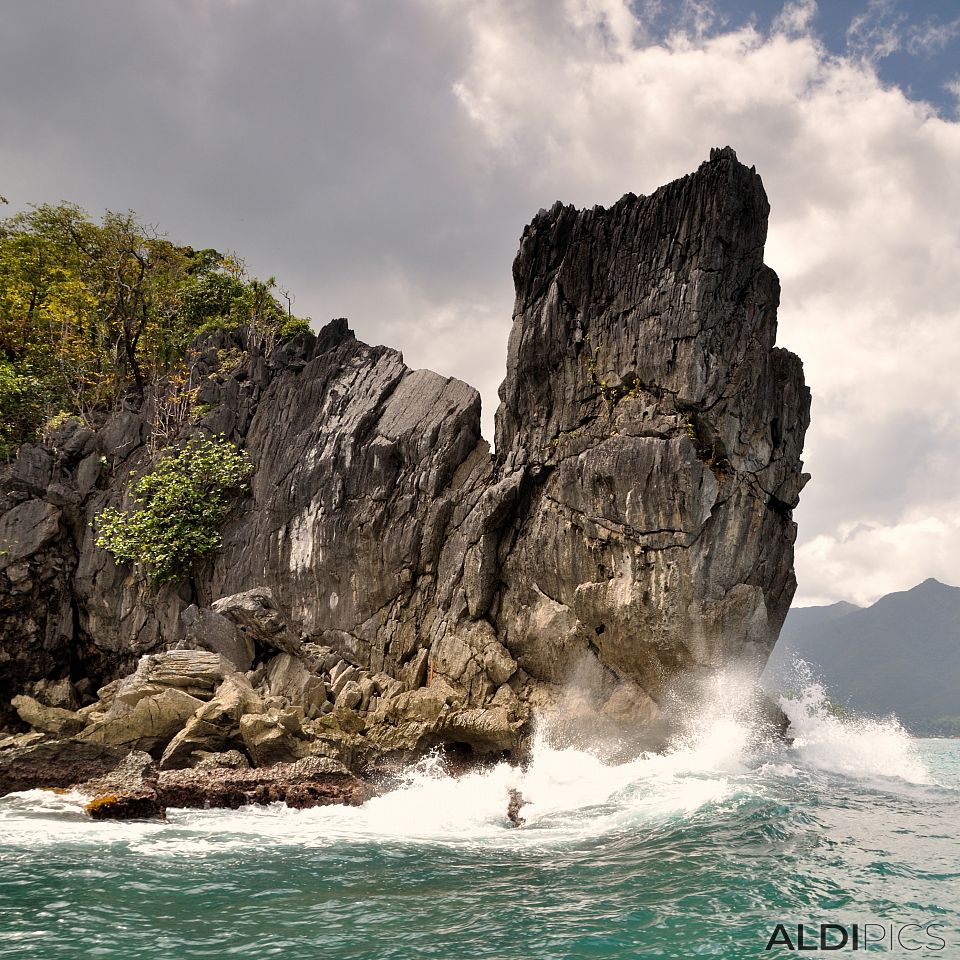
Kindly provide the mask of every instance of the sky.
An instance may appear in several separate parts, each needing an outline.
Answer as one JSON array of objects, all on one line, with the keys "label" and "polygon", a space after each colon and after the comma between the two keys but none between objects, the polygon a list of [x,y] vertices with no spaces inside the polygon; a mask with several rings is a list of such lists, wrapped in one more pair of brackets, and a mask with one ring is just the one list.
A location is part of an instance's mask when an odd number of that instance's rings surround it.
[{"label": "sky", "polygon": [[465,379],[482,391],[486,436],[490,437],[514,300],[510,266],[525,222],[558,199],[582,206],[611,203],[628,191],[642,194],[695,169],[715,146],[730,145],[762,175],[772,208],[766,261],[782,279],[779,343],[800,354],[814,399],[804,463],[813,476],[798,507],[797,604],[872,600],[930,577],[960,583],[960,10],[959,0],[798,0],[763,3],[741,0],[326,0],[0,0],[0,190],[15,211],[33,203],[73,200],[91,212],[132,209],[177,242],[238,252],[257,276],[275,275],[315,325],[346,315],[359,338],[400,348],[409,364]]}]

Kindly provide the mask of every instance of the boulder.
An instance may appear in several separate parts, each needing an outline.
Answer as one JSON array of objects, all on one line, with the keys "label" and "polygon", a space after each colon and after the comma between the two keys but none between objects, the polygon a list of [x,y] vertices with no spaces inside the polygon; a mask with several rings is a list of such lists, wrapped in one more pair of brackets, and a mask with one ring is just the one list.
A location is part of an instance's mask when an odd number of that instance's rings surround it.
[{"label": "boulder", "polygon": [[227,676],[218,688],[211,700],[201,705],[179,733],[172,738],[163,753],[160,763],[161,769],[174,769],[193,765],[194,755],[228,752],[243,745],[239,724],[242,716],[248,713],[258,714],[263,710],[263,702],[246,677],[238,672]]},{"label": "boulder", "polygon": [[80,705],[80,699],[76,689],[69,679],[64,678],[59,680],[42,680],[33,684],[32,691],[34,698],[46,706],[75,711]]},{"label": "boulder", "polygon": [[193,646],[219,654],[232,663],[237,671],[248,671],[253,664],[255,652],[253,641],[247,633],[241,632],[229,618],[213,610],[190,605],[180,616],[185,629],[184,645]]},{"label": "boulder", "polygon": [[462,710],[452,711],[445,721],[443,729],[444,739],[453,743],[463,743],[470,747],[474,754],[510,754],[519,748],[524,721],[502,708],[473,708]]},{"label": "boulder", "polygon": [[268,587],[257,587],[243,592],[221,598],[212,604],[212,611],[224,617],[236,625],[242,634],[252,642],[266,648],[296,654],[300,645],[291,637],[286,619],[276,604],[272,590]]},{"label": "boulder", "polygon": [[142,657],[135,672],[120,681],[114,691],[109,691],[113,711],[134,706],[142,699],[156,695],[172,688],[203,700],[209,699],[224,677],[236,671],[233,664],[218,653],[199,650],[171,650],[163,653]]},{"label": "boulder", "polygon": [[85,812],[94,820],[124,820],[165,819],[167,809],[154,790],[131,792],[107,793],[97,796],[85,805]]},{"label": "boulder", "polygon": [[347,711],[356,710],[359,706],[363,698],[363,692],[359,684],[354,680],[350,680],[343,685],[336,697],[335,704],[335,711]]},{"label": "boulder", "polygon": [[101,796],[105,794],[133,793],[155,789],[159,773],[155,761],[147,752],[132,750],[109,772],[86,781],[78,786],[79,791],[92,796]]},{"label": "boulder", "polygon": [[262,685],[267,695],[282,698],[291,705],[301,707],[307,719],[319,716],[327,695],[327,688],[325,682],[310,670],[304,660],[287,653],[277,655],[269,661]]},{"label": "boulder", "polygon": [[159,693],[137,699],[133,706],[121,711],[114,710],[102,720],[92,722],[78,735],[78,739],[90,742],[130,748],[151,752],[163,748],[194,714],[203,702],[177,687],[168,687]]},{"label": "boulder", "polygon": [[483,704],[495,690],[509,679],[516,671],[518,666],[505,647],[498,641],[491,625],[486,620],[469,622],[456,628],[446,628],[439,639],[433,643],[431,665],[435,673],[445,678],[462,690],[472,703]]},{"label": "boulder", "polygon": [[240,719],[240,732],[247,752],[256,767],[264,767],[279,763],[291,762],[306,756],[310,749],[302,735],[303,713],[291,708],[281,710],[273,709],[264,714],[247,714]]},{"label": "boulder", "polygon": [[80,732],[87,721],[75,711],[47,706],[26,695],[18,695],[12,699],[11,703],[22,721],[37,730],[59,737],[70,737]]},{"label": "boulder", "polygon": [[330,693],[335,702],[341,692],[348,683],[355,682],[360,676],[360,672],[355,666],[343,663],[331,673],[331,681]]}]

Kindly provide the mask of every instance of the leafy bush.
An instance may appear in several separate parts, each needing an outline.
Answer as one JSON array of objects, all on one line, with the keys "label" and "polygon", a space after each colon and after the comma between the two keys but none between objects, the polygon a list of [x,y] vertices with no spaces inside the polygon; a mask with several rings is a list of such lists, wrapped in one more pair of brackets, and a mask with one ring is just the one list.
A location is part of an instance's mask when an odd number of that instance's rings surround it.
[{"label": "leafy bush", "polygon": [[278,335],[281,342],[286,341],[291,339],[301,333],[310,332],[311,329],[309,320],[297,317],[290,317],[281,323]]},{"label": "leafy bush", "polygon": [[21,443],[36,439],[38,428],[42,418],[45,384],[33,374],[31,367],[25,363],[18,368],[0,355],[0,459],[5,459],[14,454]]},{"label": "leafy bush", "polygon": [[134,506],[128,511],[110,507],[100,512],[95,519],[98,545],[110,551],[118,562],[131,562],[141,566],[152,584],[157,585],[179,579],[187,574],[195,562],[215,552],[223,544],[220,529],[249,480],[253,466],[247,454],[223,437],[194,437],[178,451],[165,454],[151,471],[130,484],[129,490]]},{"label": "leafy bush", "polygon": [[45,421],[62,410],[90,422],[94,415],[131,401],[140,402],[154,384],[189,368],[194,359],[188,347],[204,330],[246,330],[265,353],[286,337],[281,328],[304,323],[289,315],[293,297],[284,291],[282,306],[274,277],[264,282],[250,276],[239,258],[172,243],[132,213],[106,213],[99,223],[74,204],[42,205],[0,220],[0,459],[14,455],[21,444],[38,439]]}]

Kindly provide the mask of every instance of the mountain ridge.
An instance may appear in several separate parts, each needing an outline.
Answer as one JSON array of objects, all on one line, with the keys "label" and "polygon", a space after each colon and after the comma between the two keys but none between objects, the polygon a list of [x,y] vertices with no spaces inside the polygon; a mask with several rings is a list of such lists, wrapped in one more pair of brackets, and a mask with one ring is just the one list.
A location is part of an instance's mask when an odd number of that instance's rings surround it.
[{"label": "mountain ridge", "polygon": [[856,709],[879,715],[893,713],[909,724],[923,724],[943,717],[960,716],[960,588],[929,578],[910,588],[886,594],[865,608],[843,601],[838,604],[793,608],[786,618],[784,627],[763,675],[767,685],[789,683],[790,663],[795,655],[811,664],[821,676],[832,697]]}]

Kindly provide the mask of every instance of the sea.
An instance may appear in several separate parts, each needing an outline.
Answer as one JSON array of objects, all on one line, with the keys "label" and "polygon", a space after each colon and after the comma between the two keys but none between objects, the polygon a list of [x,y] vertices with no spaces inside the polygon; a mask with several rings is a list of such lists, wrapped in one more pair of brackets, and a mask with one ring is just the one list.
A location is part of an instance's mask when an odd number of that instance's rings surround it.
[{"label": "sea", "polygon": [[[0,958],[167,960],[227,958],[322,960],[712,957],[729,958],[871,955],[960,958],[960,740],[912,739],[894,717],[869,719],[837,715],[816,683],[782,702],[793,723],[791,744],[757,737],[755,727],[718,697],[695,726],[666,752],[615,760],[588,744],[560,747],[541,736],[525,769],[504,764],[459,777],[449,776],[440,757],[429,757],[407,771],[397,787],[357,808],[335,806],[296,811],[278,805],[237,810],[169,810],[167,822],[102,823],[87,819],[80,795],[33,790],[0,799]],[[506,815],[511,788],[522,793],[524,825],[515,828]]]}]

